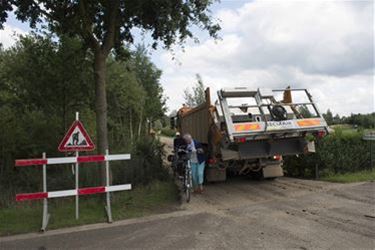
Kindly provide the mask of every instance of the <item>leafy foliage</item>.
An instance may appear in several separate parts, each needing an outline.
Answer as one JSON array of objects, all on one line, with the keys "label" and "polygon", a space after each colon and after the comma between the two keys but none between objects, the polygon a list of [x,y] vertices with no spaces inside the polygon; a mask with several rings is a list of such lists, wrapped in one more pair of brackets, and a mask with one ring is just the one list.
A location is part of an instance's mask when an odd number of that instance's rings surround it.
[{"label": "leafy foliage", "polygon": [[310,111],[306,105],[301,105],[300,107],[299,105],[298,111],[302,116],[304,118],[311,118],[312,116],[311,112]]},{"label": "leafy foliage", "polygon": [[[83,0],[77,1],[25,0],[11,0],[7,1],[0,1],[0,29],[6,20],[9,12],[13,11],[18,19],[24,22],[29,22],[31,27],[35,28],[38,23],[43,24],[41,28],[59,36],[79,37],[85,43],[85,47],[90,49],[94,56],[93,73],[95,84],[95,95],[97,142],[98,153],[103,153],[108,147],[108,128],[106,82],[106,61],[114,48],[118,57],[123,57],[127,55],[127,49],[123,46],[134,42],[133,33],[135,29],[149,33],[153,41],[153,49],[160,42],[167,48],[178,42],[182,43],[188,38],[194,38],[191,27],[195,26],[208,31],[210,36],[216,37],[220,27],[212,21],[208,9],[211,4],[212,0],[180,0],[176,1],[162,0],[123,0],[93,1]],[[147,93],[151,93],[147,83],[144,87]],[[141,129],[139,126],[138,133]]]},{"label": "leafy foliage", "polygon": [[184,98],[187,106],[191,107],[195,107],[205,102],[205,87],[202,80],[201,76],[198,73],[196,76],[197,82],[195,86],[190,90],[187,87],[184,91]]},{"label": "leafy foliage", "polygon": [[148,52],[144,46],[138,46],[134,54],[134,70],[136,75],[144,89],[146,93],[147,105],[145,105],[145,110],[142,110],[146,118],[151,122],[163,116],[166,110],[165,105],[166,100],[163,96],[163,89],[160,84],[161,70],[157,69],[150,59],[147,55]]},{"label": "leafy foliage", "polygon": [[328,125],[332,125],[333,123],[333,115],[331,111],[330,110],[329,108],[325,114],[323,114],[323,116],[326,121]]},{"label": "leafy foliage", "polygon": [[[0,129],[7,133],[0,133],[0,189],[8,192],[2,192],[0,204],[4,204],[14,199],[14,194],[19,191],[23,192],[41,190],[40,172],[32,168],[14,168],[14,159],[25,158],[40,158],[42,152],[47,152],[49,157],[56,155],[62,155],[57,152],[57,146],[73,120],[75,111],[80,111],[80,118],[91,136],[95,137],[95,93],[91,87],[93,82],[91,66],[93,62],[92,54],[87,53],[79,39],[64,37],[57,42],[50,37],[43,37],[34,35],[20,38],[16,46],[7,50],[0,50]],[[131,152],[145,136],[145,129],[140,134],[133,132],[145,126],[145,119],[141,119],[141,110],[145,110],[147,95],[142,83],[134,69],[135,57],[131,56],[127,61],[117,61],[111,56],[107,63],[108,70],[107,81],[108,85],[109,139],[112,153],[121,152]],[[49,178],[48,185],[55,188],[71,188],[74,184],[74,179],[69,165],[56,168],[51,168],[48,173]],[[84,185],[96,185],[98,167],[93,165],[88,168],[83,167],[81,171],[82,180]],[[154,117],[158,119],[163,118],[161,114],[164,106],[161,92],[159,102],[156,96],[155,101],[156,105]],[[158,78],[151,78],[147,84],[151,88],[160,89]],[[153,70],[157,70],[145,54],[145,68],[152,66],[152,70],[145,70],[145,76]],[[133,166],[142,170],[144,162],[137,162],[136,157]],[[124,172],[123,168],[115,168],[114,176],[119,172]],[[162,157],[156,154],[149,157]],[[137,178],[143,179],[141,175]]]},{"label": "leafy foliage", "polygon": [[327,136],[316,142],[316,153],[304,155],[300,155],[299,157],[293,156],[285,157],[284,167],[289,175],[294,176],[311,178],[315,176],[315,167],[318,166],[319,171],[322,176],[328,176],[334,174],[338,174],[356,172],[375,167],[375,166],[370,166],[370,144],[362,139],[362,132],[353,131],[349,132],[336,129],[334,133]]},{"label": "leafy foliage", "polygon": [[1,1],[0,8],[0,24],[4,23],[8,16],[7,12],[14,11],[18,19],[29,22],[31,27],[35,27],[38,22],[47,21],[49,29],[60,34],[79,35],[94,46],[98,45],[103,47],[116,46],[120,49],[122,42],[127,42],[132,43],[134,39],[132,29],[137,28],[150,32],[152,37],[155,41],[153,46],[157,46],[157,41],[162,41],[167,48],[176,42],[176,39],[182,41],[189,37],[193,39],[193,34],[189,27],[192,25],[198,25],[202,28],[207,30],[211,36],[216,36],[220,27],[211,20],[207,9],[212,4],[212,0],[202,0],[200,1],[188,0],[171,1],[167,0],[141,0],[137,1],[127,0],[91,1],[61,1],[39,0],[21,1],[23,0],[10,0],[8,1]]},{"label": "leafy foliage", "polygon": [[323,116],[329,125],[345,124],[349,124],[355,127],[368,129],[373,128],[375,128],[375,113],[363,114],[352,114],[348,117],[344,116],[340,117],[337,113],[334,117],[332,113],[329,109],[328,109],[326,113]]}]

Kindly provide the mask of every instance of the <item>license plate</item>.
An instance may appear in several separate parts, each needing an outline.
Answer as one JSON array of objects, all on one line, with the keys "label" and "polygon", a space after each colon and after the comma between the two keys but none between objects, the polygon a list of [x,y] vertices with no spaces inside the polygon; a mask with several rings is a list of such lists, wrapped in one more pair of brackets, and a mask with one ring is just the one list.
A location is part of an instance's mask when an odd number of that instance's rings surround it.
[{"label": "license plate", "polygon": [[278,130],[293,129],[295,127],[293,122],[289,120],[285,120],[287,121],[271,121],[267,122],[267,130]]}]

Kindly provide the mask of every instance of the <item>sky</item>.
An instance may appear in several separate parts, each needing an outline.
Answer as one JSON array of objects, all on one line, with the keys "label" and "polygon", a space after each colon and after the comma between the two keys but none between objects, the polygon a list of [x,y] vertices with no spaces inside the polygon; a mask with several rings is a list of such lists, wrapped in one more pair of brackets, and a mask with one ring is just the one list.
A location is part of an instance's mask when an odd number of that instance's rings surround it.
[{"label": "sky", "polygon": [[[152,61],[163,71],[161,81],[170,111],[177,109],[184,103],[183,94],[184,89],[192,87],[196,82],[196,74],[200,74],[205,85],[209,87],[214,101],[217,90],[228,87],[248,87],[255,90],[259,88],[283,88],[289,85],[294,88],[308,88],[322,113],[329,109],[335,114],[346,115],[353,113],[367,113],[375,111],[374,60],[374,1],[325,1],[321,0],[311,1],[251,1],[223,0],[212,5],[212,16],[221,24],[220,40],[211,39],[205,32],[196,28],[192,29],[200,40],[198,44],[188,40],[183,49],[176,45],[171,52],[160,48],[155,51],[151,50]],[[10,15],[4,30],[0,31],[0,41],[5,48],[13,45],[15,41],[14,33],[23,34],[29,31],[28,25],[20,22]],[[147,38],[139,36],[135,41],[147,43]]]}]

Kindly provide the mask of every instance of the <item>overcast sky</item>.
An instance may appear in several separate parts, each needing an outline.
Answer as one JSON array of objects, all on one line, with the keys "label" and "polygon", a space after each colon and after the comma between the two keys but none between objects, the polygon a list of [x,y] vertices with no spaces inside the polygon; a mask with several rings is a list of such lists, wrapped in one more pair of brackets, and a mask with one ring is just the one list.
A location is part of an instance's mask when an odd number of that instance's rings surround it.
[{"label": "overcast sky", "polygon": [[[183,90],[196,82],[195,75],[200,74],[205,85],[211,87],[212,92],[224,87],[245,86],[252,88],[282,88],[287,86],[309,88],[321,111],[331,110],[342,115],[353,113],[366,113],[375,111],[374,98],[375,94],[374,81],[374,1],[227,1],[223,0],[212,7],[214,17],[220,20],[222,29],[220,33],[221,39],[216,41],[198,30],[199,44],[188,42],[183,49],[175,46],[173,54],[169,51],[159,50],[152,53],[152,58],[156,65],[163,70],[162,82],[170,111],[179,108],[183,102]],[[27,25],[17,22],[12,16],[7,23],[4,30],[0,32],[0,42],[7,48],[14,43],[13,32],[22,33],[28,31]]]}]

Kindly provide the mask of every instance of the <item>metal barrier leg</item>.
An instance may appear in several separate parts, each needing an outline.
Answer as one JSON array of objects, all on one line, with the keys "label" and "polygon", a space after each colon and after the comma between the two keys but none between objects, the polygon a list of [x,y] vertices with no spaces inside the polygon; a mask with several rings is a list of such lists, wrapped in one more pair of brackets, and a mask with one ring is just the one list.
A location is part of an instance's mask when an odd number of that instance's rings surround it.
[{"label": "metal barrier leg", "polygon": [[[106,206],[105,208],[107,213],[108,223],[112,223],[111,203],[110,200],[110,192],[106,192]],[[109,172],[109,162],[107,159],[106,163],[105,168],[106,166],[106,187],[108,187],[110,186],[109,179],[110,179]],[[106,152],[106,156],[110,155],[109,154],[109,150],[107,148]]]},{"label": "metal barrier leg", "polygon": [[[48,200],[49,199],[45,198],[43,200],[43,214],[41,231],[43,232],[45,231],[48,224],[49,219],[50,215],[48,212]],[[46,168],[46,164],[43,164],[43,192],[47,192],[47,179]],[[43,159],[46,159],[46,154],[44,151],[43,155]]]}]

